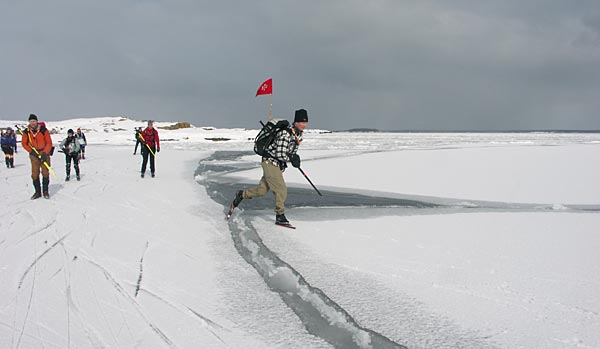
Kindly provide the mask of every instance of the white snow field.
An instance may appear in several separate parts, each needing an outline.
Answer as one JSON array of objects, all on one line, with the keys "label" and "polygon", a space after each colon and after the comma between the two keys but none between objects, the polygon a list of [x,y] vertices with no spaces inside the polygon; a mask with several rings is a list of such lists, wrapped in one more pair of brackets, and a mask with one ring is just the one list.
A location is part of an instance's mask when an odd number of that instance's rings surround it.
[{"label": "white snow field", "polygon": [[[600,161],[600,134],[590,133],[331,133],[320,130],[308,131],[299,152],[305,172],[324,195],[320,198],[300,173],[290,166],[284,174],[290,188],[286,215],[298,229],[275,227],[272,194],[256,200],[244,200],[228,223],[223,214],[235,190],[257,184],[260,178],[259,157],[250,153],[257,130],[198,127],[159,131],[162,139],[155,178],[138,176],[142,157],[133,155],[133,128],[145,123],[118,117],[109,117],[47,122],[56,144],[66,136],[66,129],[82,127],[89,141],[85,160],[81,161],[82,180],[65,182],[64,156],[56,152],[52,158],[51,198],[31,201],[32,188],[28,156],[19,146],[14,169],[0,168],[0,348],[490,348],[600,348]],[[26,123],[0,120],[0,128]]]}]

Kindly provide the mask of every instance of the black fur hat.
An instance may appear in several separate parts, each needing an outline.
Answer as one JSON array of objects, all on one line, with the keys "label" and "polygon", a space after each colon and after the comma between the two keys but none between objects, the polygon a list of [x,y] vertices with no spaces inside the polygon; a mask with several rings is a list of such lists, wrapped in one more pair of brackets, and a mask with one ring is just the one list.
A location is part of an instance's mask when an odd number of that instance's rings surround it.
[{"label": "black fur hat", "polygon": [[308,118],[307,111],[304,109],[300,109],[295,111],[295,115],[294,122],[308,122]]},{"label": "black fur hat", "polygon": [[30,114],[28,120],[28,121],[33,119],[37,121],[38,119],[38,117],[34,114]]}]

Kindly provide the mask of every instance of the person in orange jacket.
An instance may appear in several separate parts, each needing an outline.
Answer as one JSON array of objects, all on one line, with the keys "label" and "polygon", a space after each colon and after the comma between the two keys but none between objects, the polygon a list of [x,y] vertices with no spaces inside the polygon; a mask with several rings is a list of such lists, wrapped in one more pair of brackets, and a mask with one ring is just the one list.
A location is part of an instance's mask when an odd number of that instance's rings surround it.
[{"label": "person in orange jacket", "polygon": [[[53,146],[49,130],[44,126],[38,124],[38,117],[34,114],[30,114],[28,121],[29,125],[22,134],[22,147],[30,154],[31,168],[31,175],[35,192],[31,198],[33,200],[41,197],[43,192],[44,198],[49,199],[49,194],[48,190],[49,184],[49,169],[42,163],[44,162],[50,167],[50,153]],[[40,170],[42,174],[42,185],[41,187],[39,178]]]}]

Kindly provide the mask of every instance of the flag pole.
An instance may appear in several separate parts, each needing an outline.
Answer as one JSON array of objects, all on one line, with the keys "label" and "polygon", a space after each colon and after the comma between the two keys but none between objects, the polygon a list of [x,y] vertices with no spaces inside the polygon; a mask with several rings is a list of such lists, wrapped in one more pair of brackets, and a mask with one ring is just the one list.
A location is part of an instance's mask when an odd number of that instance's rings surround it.
[{"label": "flag pole", "polygon": [[269,116],[269,120],[272,120],[272,95],[273,95],[271,91],[270,98],[270,103]]}]

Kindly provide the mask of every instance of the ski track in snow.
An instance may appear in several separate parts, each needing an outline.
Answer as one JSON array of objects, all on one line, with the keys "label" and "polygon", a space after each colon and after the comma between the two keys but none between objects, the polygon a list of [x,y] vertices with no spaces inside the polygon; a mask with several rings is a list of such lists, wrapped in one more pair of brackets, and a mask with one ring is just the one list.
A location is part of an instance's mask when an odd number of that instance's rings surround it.
[{"label": "ski track in snow", "polygon": [[[27,270],[23,276],[19,284],[19,290],[23,279],[32,267],[34,268],[34,273],[33,273],[31,289],[29,296],[28,303],[26,310],[25,315],[23,322],[17,341],[16,347],[19,347],[27,324],[30,311],[32,303],[35,287],[36,281],[36,277],[37,261],[46,253],[43,253],[40,257],[36,258],[32,264]],[[34,244],[35,248],[34,253],[38,254],[37,253],[37,244],[38,243]],[[49,251],[49,249],[45,251]]]},{"label": "ski track in snow", "polygon": [[19,244],[30,237],[42,232],[51,227],[53,227],[56,222],[56,217],[55,217],[49,222],[48,222],[43,226],[39,228],[35,229],[30,233],[25,236],[20,240],[16,243]]},{"label": "ski track in snow", "polygon": [[74,314],[80,327],[83,329],[90,344],[95,348],[102,348],[109,347],[108,343],[103,342],[100,331],[93,327],[89,322],[85,320],[85,315],[82,314],[77,305],[72,294],[70,286],[66,291],[69,308],[69,315],[70,313]]},{"label": "ski track in snow", "polygon": [[[92,280],[90,275],[89,268],[85,268],[85,275],[93,297],[96,306],[102,317],[102,321],[106,324],[106,326],[114,339],[114,336],[112,327],[111,322],[105,312],[103,307],[100,303],[98,295],[96,294],[94,282]],[[119,307],[119,313],[123,322],[123,326],[128,330],[129,337],[133,339],[134,337],[133,332],[127,320],[125,311],[123,311],[121,307]],[[118,304],[120,305],[120,301],[119,297],[115,294],[115,298]],[[115,338],[115,346],[119,343]]]},{"label": "ski track in snow", "polygon": [[54,249],[57,245],[67,238],[71,233],[68,233],[63,236],[49,247],[41,254],[37,257],[34,260],[30,265],[25,271],[21,277],[19,281],[18,286],[17,288],[20,289],[25,278],[30,271],[36,264],[40,259],[44,257],[47,253]]},{"label": "ski track in snow", "polygon": [[166,344],[171,347],[175,347],[174,343],[170,340],[168,336],[152,321],[148,317],[145,313],[142,308],[134,298],[126,292],[122,286],[112,275],[109,271],[99,264],[83,256],[87,261],[87,262],[96,267],[102,272],[105,277],[119,294],[135,309],[140,316],[147,324],[162,340]]},{"label": "ski track in snow", "polygon": [[149,244],[149,243],[147,240],[145,247],[145,248],[140,259],[139,266],[139,274],[138,279],[136,285],[135,293],[134,297],[137,297],[138,293],[140,289],[143,275],[143,264],[144,256],[148,248]]},{"label": "ski track in snow", "polygon": [[[154,292],[144,288],[140,288],[140,293],[147,295],[157,300],[173,309],[187,317],[191,317],[195,320],[200,319],[202,327],[210,333],[214,337],[220,342],[224,344],[226,347],[230,347],[217,332],[220,331],[225,331],[229,332],[231,331],[219,324],[187,306],[181,306],[170,301]],[[182,308],[185,307],[185,310]]]},{"label": "ski track in snow", "polygon": [[194,316],[193,319],[200,318],[202,321],[203,326],[208,326],[214,329],[230,331],[225,327],[206,317],[195,311],[189,307],[184,305],[179,305],[168,300],[167,298],[145,288],[141,288],[140,293],[147,295],[157,300],[184,315],[191,316],[188,312],[192,312]]},{"label": "ski track in snow", "polygon": [[51,280],[62,271],[63,276],[66,300],[66,313],[67,335],[67,342],[69,349],[71,346],[71,335],[70,331],[71,327],[71,311],[69,297],[69,291],[71,287],[71,281],[70,283],[71,273],[70,268],[68,268],[69,264],[68,258],[69,258],[68,252],[66,247],[64,243],[61,243],[61,245],[63,252],[62,264],[58,271],[54,274],[52,276],[50,279]]},{"label": "ski track in snow", "polygon": [[[40,343],[42,346],[42,348],[45,348],[46,346],[58,348],[64,348],[64,346],[54,343],[42,338],[42,337],[38,336],[28,333],[24,333],[23,336],[24,338],[33,339]],[[11,325],[0,321],[0,326],[7,328],[13,331],[13,332],[17,330],[16,328],[15,328]],[[51,332],[52,330],[53,329],[46,327],[48,326],[43,326],[40,324],[36,324],[41,327],[42,327],[46,330]],[[11,347],[13,347],[12,344]]]},{"label": "ski track in snow", "polygon": [[203,323],[209,332],[228,348],[230,347],[216,332],[213,328],[217,327],[222,330],[224,328],[192,309],[188,307],[187,308],[187,309],[203,321]]}]

